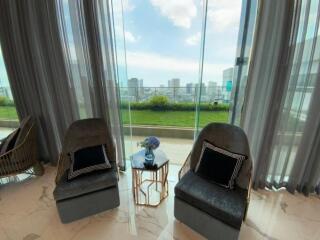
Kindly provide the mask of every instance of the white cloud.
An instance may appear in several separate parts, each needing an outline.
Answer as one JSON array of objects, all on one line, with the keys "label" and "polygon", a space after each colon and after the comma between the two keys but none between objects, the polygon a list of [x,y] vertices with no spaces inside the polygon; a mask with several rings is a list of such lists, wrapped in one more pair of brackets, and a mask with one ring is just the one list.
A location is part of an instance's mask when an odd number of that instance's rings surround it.
[{"label": "white cloud", "polygon": [[209,26],[213,26],[211,27],[216,31],[222,32],[229,29],[231,27],[237,26],[238,27],[240,19],[241,9],[241,2],[243,1],[237,0],[230,0],[226,1],[216,0],[211,0],[210,2],[209,0],[208,11],[208,19],[210,22]]},{"label": "white cloud", "polygon": [[[127,51],[127,64],[131,69],[148,70],[156,70],[167,71],[172,73],[176,73],[179,75],[183,75],[191,73],[198,74],[199,66],[199,61],[197,60],[182,58],[175,58],[161,55],[153,53],[143,52],[137,52]],[[222,78],[222,71],[231,66],[227,64],[204,63],[204,77],[213,79]]]},{"label": "white cloud", "polygon": [[[129,12],[134,10],[135,8],[135,7],[130,0],[122,0],[123,10],[125,12]],[[121,2],[120,0],[119,2]]]},{"label": "white cloud", "polygon": [[138,41],[140,38],[140,36],[137,36],[133,35],[130,31],[126,31],[124,32],[126,41],[129,42],[133,43]]},{"label": "white cloud", "polygon": [[198,32],[197,33],[187,38],[186,37],[185,43],[188,45],[195,46],[193,45],[198,45],[201,39],[201,34],[202,33]]},{"label": "white cloud", "polygon": [[190,28],[192,19],[197,16],[197,9],[194,0],[150,0],[153,6],[159,8],[162,15],[167,17],[172,21],[175,26],[186,28]]}]

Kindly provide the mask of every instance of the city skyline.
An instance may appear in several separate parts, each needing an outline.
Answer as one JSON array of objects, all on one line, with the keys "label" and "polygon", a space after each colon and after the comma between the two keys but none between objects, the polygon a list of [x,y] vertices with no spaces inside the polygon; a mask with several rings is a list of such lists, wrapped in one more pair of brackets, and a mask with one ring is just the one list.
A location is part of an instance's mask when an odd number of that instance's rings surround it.
[{"label": "city skyline", "polygon": [[152,87],[162,84],[166,86],[169,79],[178,78],[181,80],[180,84],[184,85],[191,82],[196,84],[199,80],[199,65],[203,63],[203,74],[202,78],[204,83],[214,81],[221,85],[223,77],[222,69],[234,66],[237,45],[238,33],[241,9],[241,1],[236,0],[211,2],[208,6],[208,18],[206,32],[206,42],[204,47],[211,50],[206,52],[202,59],[200,58],[201,46],[204,42],[201,41],[203,13],[203,1],[188,0],[184,1],[156,1],[128,0],[124,8],[124,24],[125,46],[127,70],[127,77],[131,78],[135,77],[144,80],[144,85]]},{"label": "city skyline", "polygon": [[[122,88],[123,95],[132,101],[139,102],[148,101],[152,96],[159,95],[163,95],[167,97],[170,101],[177,102],[195,102],[197,99],[198,93],[202,94],[201,95],[201,101],[229,103],[231,96],[232,89],[233,85],[233,74],[234,68],[228,68],[223,70],[222,77],[221,85],[214,81],[208,81],[206,85],[206,83],[190,83],[181,84],[181,78],[173,78],[168,80],[166,86],[163,84],[159,84],[159,86],[143,86],[144,80],[137,78],[131,78],[127,80],[127,87]],[[200,88],[202,90],[199,92]]]},{"label": "city skyline", "polygon": [[[186,88],[190,87],[190,85],[194,85],[195,86],[199,84],[198,81],[192,81],[192,82],[184,80],[178,77],[174,77],[169,79],[161,81],[158,85],[159,86],[153,85],[145,85],[140,83],[139,85],[140,89],[142,87],[159,87],[163,87],[167,88],[174,87],[179,88],[177,87]],[[211,85],[211,87],[222,87],[226,86],[227,87],[232,87],[233,77],[233,73],[234,67],[230,67],[225,69],[222,71],[222,77],[221,79],[217,81],[211,80],[204,81],[201,83],[208,87]],[[128,87],[130,87],[129,85],[130,80],[146,82],[149,82],[145,80],[147,79],[140,78],[136,76],[127,79]],[[231,86],[230,85],[231,82]]]},{"label": "city skyline", "polygon": [[[144,88],[172,88],[173,86],[168,86],[168,84],[159,83],[157,87],[157,85],[143,85]],[[206,87],[210,87],[208,86],[213,83],[216,84],[217,87],[221,87],[228,86],[227,84],[223,84],[223,82],[222,81],[219,85],[217,81],[209,81],[207,82],[203,82],[202,85],[203,83]],[[179,86],[175,86],[177,88],[188,88],[189,84],[192,84],[194,86],[200,84],[197,82],[187,82],[184,84],[180,84]],[[136,77],[132,77],[134,78],[128,78],[128,80],[135,79],[143,80],[144,82],[144,79]],[[128,87],[122,87],[125,88],[130,88],[130,86],[126,86]]]}]

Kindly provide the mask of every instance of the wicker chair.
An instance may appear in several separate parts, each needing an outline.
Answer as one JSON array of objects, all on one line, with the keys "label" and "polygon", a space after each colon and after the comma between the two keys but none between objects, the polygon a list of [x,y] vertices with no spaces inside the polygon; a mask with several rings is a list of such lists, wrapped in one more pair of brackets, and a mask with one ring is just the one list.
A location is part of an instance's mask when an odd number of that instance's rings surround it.
[{"label": "wicker chair", "polygon": [[27,129],[26,134],[22,140],[20,144],[19,144],[9,151],[5,153],[0,156],[0,177],[6,177],[23,173],[34,175],[43,175],[44,170],[41,164],[38,159],[37,152],[36,134],[36,130],[35,123],[31,120],[32,122],[29,129]]}]

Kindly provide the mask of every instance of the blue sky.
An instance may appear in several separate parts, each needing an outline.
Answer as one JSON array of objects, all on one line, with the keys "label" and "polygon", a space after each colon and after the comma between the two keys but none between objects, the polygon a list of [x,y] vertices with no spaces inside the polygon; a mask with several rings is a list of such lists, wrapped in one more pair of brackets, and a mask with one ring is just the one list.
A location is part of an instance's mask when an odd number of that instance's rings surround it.
[{"label": "blue sky", "polygon": [[[136,77],[144,79],[144,86],[158,86],[162,84],[166,86],[169,79],[174,78],[180,78],[182,86],[188,82],[198,83],[199,77],[199,72],[200,41],[202,25],[202,0],[123,0],[126,48],[128,77]],[[241,8],[241,0],[209,0],[207,30],[205,50],[204,73],[203,78],[203,82],[214,81],[221,83],[223,69],[233,66],[234,62]],[[0,77],[2,84],[8,85],[5,67],[0,50]],[[116,6],[120,1],[113,1]],[[117,8],[115,12],[117,16]]]},{"label": "blue sky", "polygon": [[[203,11],[202,0],[123,0],[127,62],[128,78],[135,77],[144,79],[144,86],[158,86],[161,84],[167,86],[167,81],[172,78],[180,78],[182,86],[188,82],[196,83],[199,79],[198,68],[199,70],[200,45]],[[203,78],[203,82],[214,81],[221,83],[222,79],[222,71],[228,67],[232,67],[234,63],[241,9],[241,0],[230,0],[226,1],[216,0],[209,0],[207,30],[207,38],[205,48],[204,74]]]}]

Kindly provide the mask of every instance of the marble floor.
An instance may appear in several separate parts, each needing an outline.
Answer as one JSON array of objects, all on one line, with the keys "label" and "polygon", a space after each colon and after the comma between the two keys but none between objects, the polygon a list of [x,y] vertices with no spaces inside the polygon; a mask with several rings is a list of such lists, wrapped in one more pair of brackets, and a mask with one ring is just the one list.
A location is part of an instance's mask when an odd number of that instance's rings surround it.
[{"label": "marble floor", "polygon": [[[68,224],[62,224],[59,219],[52,193],[54,186],[55,168],[47,165],[45,175],[41,177],[28,179],[18,182],[12,179],[10,183],[0,185],[0,239],[13,240],[19,239],[28,240],[42,239],[77,240],[82,239],[86,240],[115,239],[180,239],[184,240],[201,239],[204,238],[173,218],[173,189],[176,182],[179,166],[170,164],[169,175],[169,196],[158,208],[138,207],[133,204],[131,188],[131,175],[130,170],[125,173],[121,173],[119,185],[120,191],[121,204],[118,208]],[[278,240],[278,239],[299,240],[303,239],[316,240],[320,239],[320,198],[315,196],[307,198],[301,195],[291,195],[284,191],[272,192],[263,190],[259,191],[253,191],[247,220],[242,227],[239,240],[261,239]]]}]

